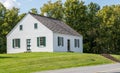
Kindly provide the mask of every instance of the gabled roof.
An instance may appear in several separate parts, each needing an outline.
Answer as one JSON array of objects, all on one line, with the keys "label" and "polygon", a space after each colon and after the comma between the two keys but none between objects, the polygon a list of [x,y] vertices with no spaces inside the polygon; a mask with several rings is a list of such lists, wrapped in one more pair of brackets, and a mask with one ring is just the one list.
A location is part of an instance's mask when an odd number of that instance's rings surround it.
[{"label": "gabled roof", "polygon": [[74,30],[69,26],[63,22],[59,20],[53,18],[37,15],[39,14],[28,13],[31,15],[40,22],[44,25],[49,29],[55,33],[57,33],[69,35],[78,36],[82,36]]}]

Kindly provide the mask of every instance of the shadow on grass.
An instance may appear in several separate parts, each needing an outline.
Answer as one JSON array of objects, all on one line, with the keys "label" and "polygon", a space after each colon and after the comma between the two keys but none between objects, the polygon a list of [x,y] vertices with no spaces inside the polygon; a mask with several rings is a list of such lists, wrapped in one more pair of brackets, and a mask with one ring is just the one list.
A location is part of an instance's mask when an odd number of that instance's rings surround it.
[{"label": "shadow on grass", "polygon": [[3,57],[5,56],[0,56],[0,59],[11,58],[16,58],[14,57],[9,57],[7,56]]}]

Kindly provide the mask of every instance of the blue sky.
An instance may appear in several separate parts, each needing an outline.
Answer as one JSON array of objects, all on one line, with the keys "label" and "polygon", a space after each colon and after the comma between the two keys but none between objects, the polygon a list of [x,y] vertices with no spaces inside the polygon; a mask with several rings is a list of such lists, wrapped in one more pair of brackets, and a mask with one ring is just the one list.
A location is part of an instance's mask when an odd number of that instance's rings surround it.
[{"label": "blue sky", "polygon": [[[49,0],[0,0],[0,1],[6,8],[10,9],[14,6],[20,8],[20,13],[28,12],[31,8],[37,8],[40,12],[40,7],[42,7],[45,2],[46,4]],[[106,5],[120,4],[120,0],[84,0],[85,2],[85,4],[89,4],[90,2],[94,2],[98,4],[102,7]],[[51,0],[53,2],[58,1],[56,0]],[[66,0],[62,0],[63,4],[65,1]]]}]

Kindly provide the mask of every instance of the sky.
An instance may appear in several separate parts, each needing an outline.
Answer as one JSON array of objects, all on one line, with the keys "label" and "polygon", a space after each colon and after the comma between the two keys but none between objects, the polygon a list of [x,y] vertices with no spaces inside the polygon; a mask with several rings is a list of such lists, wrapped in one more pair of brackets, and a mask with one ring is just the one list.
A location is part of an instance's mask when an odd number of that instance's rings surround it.
[{"label": "sky", "polygon": [[[40,13],[40,7],[42,7],[45,2],[46,4],[49,0],[0,0],[0,1],[7,9],[11,9],[12,7],[16,7],[20,9],[20,13],[26,13],[30,11],[30,9],[35,8],[37,8],[39,11]],[[98,4],[102,7],[106,5],[120,4],[120,0],[82,0],[86,2],[85,3],[86,5],[90,3],[91,2],[97,3]],[[53,2],[58,1],[56,0],[51,0]],[[63,4],[66,0],[62,0]]]}]

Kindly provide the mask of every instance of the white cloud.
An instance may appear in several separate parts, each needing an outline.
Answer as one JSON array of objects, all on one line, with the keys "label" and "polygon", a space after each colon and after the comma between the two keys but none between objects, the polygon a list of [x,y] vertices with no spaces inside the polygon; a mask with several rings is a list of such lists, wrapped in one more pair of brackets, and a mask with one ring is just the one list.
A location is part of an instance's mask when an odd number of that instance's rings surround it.
[{"label": "white cloud", "polygon": [[17,9],[20,5],[20,3],[15,0],[0,0],[0,2],[8,9],[12,9],[10,8],[17,7]]}]

